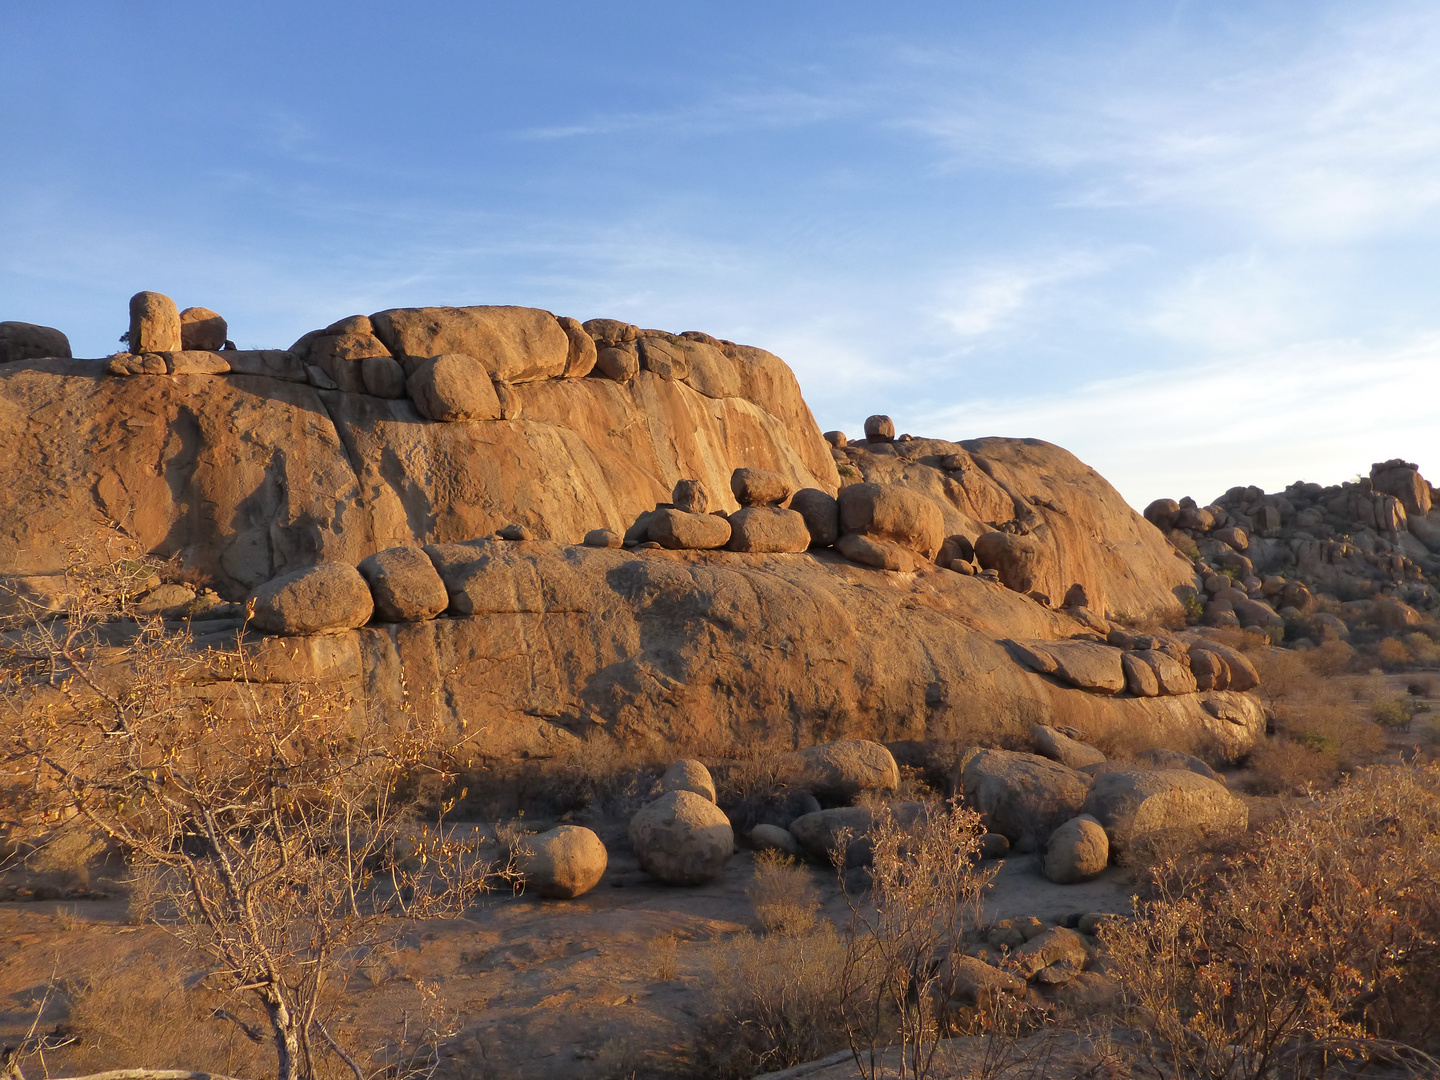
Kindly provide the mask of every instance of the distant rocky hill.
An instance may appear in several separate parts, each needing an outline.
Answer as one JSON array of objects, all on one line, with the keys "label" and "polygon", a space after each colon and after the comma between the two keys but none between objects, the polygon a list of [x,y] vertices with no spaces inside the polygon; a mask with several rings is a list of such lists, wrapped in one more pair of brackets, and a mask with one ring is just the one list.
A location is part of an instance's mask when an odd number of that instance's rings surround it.
[{"label": "distant rocky hill", "polygon": [[[1196,567],[1093,471],[1063,450],[1036,440],[984,439],[954,443],[896,435],[888,417],[871,417],[864,440],[819,431],[788,366],[768,352],[694,332],[677,334],[514,307],[396,309],[342,319],[278,351],[233,350],[222,317],[145,292],[132,300],[128,353],[74,360],[58,330],[0,323],[0,565],[12,609],[59,614],[73,552],[97,550],[117,526],[177,568],[141,605],[161,618],[186,620],[200,643],[232,639],[250,599],[253,670],[266,680],[338,679],[385,711],[419,703],[479,731],[484,755],[545,755],[596,733],[721,750],[741,739],[799,745],[839,736],[958,738],[1041,722],[1188,745],[1222,757],[1242,754],[1264,730],[1252,667],[1205,628],[1179,629],[1197,597]],[[1140,633],[1126,627],[1146,617],[1178,628]]]},{"label": "distant rocky hill", "polygon": [[1333,486],[1299,482],[1270,495],[1255,487],[1233,487],[1209,506],[1198,506],[1194,499],[1158,499],[1144,513],[1194,566],[1198,593],[1191,620],[1217,627],[1247,627],[1266,633],[1275,642],[1306,648],[1332,640],[1434,626],[1440,610],[1440,518],[1433,489],[1414,464],[1397,459],[1373,464],[1368,477]]}]

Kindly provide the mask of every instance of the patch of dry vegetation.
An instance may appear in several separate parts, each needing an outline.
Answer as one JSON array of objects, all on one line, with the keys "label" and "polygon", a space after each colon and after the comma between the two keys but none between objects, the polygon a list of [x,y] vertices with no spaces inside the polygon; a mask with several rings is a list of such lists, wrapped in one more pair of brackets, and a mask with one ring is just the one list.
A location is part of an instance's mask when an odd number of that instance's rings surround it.
[{"label": "patch of dry vegetation", "polygon": [[1440,1068],[1428,1055],[1440,1051],[1440,778],[1440,765],[1364,769],[1335,790],[1298,806],[1259,834],[1250,851],[1218,859],[1174,861],[1159,869],[1151,897],[1140,903],[1135,921],[1110,923],[1101,934],[1110,951],[1108,964],[1125,986],[1128,1023],[1144,1032],[1143,1061],[1167,1075],[1208,1080],[1270,1080],[1353,1075],[1365,1065],[1398,1075],[1435,1076]]}]

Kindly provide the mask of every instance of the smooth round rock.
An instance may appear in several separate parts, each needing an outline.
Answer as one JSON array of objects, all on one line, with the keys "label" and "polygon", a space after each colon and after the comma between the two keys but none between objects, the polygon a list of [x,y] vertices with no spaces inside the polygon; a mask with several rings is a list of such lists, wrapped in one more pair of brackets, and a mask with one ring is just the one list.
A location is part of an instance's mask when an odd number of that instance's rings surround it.
[{"label": "smooth round rock", "polygon": [[445,586],[428,555],[421,548],[397,547],[371,555],[359,564],[358,570],[369,586],[375,603],[375,617],[382,622],[416,622],[432,619],[449,606],[449,596]]},{"label": "smooth round rock", "polygon": [[259,588],[254,595],[253,625],[259,630],[274,634],[291,635],[309,635],[355,629],[369,621],[374,609],[370,588],[358,570],[348,563],[323,562],[314,566],[277,577]]},{"label": "smooth round rock", "polygon": [[517,857],[518,868],[524,877],[526,886],[545,898],[570,899],[588,892],[600,881],[608,865],[608,854],[601,839],[590,829],[571,825],[562,825],[545,832],[522,840]]},{"label": "smooth round rock", "polygon": [[867,441],[892,441],[895,436],[895,427],[892,418],[887,415],[877,414],[868,417],[863,424]]},{"label": "smooth round rock", "polygon": [[1057,884],[1069,884],[1088,880],[1103,872],[1109,862],[1109,842],[1104,829],[1093,816],[1081,815],[1066,822],[1056,829],[1050,838],[1043,865],[1044,877]]},{"label": "smooth round rock", "polygon": [[757,851],[774,850],[792,857],[798,857],[802,854],[799,844],[789,830],[772,824],[758,824],[748,833],[748,841],[751,847]]}]

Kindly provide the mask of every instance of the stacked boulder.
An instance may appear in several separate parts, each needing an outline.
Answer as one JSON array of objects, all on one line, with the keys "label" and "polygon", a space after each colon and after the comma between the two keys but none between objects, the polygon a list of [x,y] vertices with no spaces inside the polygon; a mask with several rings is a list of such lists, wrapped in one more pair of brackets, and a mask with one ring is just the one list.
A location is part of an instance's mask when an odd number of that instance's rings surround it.
[{"label": "stacked boulder", "polygon": [[[1373,619],[1375,602],[1393,601],[1421,611],[1440,610],[1440,513],[1436,513],[1433,489],[1412,463],[1397,459],[1373,464],[1368,477],[1333,486],[1298,482],[1273,495],[1254,487],[1233,487],[1211,505],[1200,506],[1192,499],[1157,499],[1146,508],[1145,515],[1195,567],[1196,617],[1212,627],[1245,627],[1265,634],[1272,641],[1311,645],[1348,636],[1347,618]],[[1364,605],[1349,610],[1345,618],[1315,610],[1317,595]]]},{"label": "stacked boulder", "polygon": [[718,877],[734,851],[734,836],[729,820],[716,804],[714,783],[703,763],[691,759],[672,763],[662,778],[662,795],[642,808],[632,817],[629,827],[629,841],[642,869],[657,880],[674,885],[699,885]]},{"label": "stacked boulder", "polygon": [[792,488],[780,473],[767,470],[742,468],[734,471],[731,480],[731,490],[741,509],[730,515],[731,535],[728,546],[730,550],[752,553],[792,553],[805,551],[811,544],[811,534],[804,516],[795,510],[785,508],[781,505],[791,498]]}]

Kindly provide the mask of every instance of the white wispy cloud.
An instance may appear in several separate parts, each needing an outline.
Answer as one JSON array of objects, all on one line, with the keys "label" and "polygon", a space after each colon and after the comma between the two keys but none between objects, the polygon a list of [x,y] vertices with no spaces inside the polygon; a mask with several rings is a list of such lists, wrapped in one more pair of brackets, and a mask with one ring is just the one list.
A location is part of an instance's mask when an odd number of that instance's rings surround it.
[{"label": "white wispy cloud", "polygon": [[1115,257],[1086,252],[1070,252],[1046,258],[983,265],[960,273],[939,289],[940,297],[932,314],[954,335],[967,344],[1009,327],[1049,287],[1099,272],[1113,263]]},{"label": "white wispy cloud", "polygon": [[1069,187],[1068,204],[1097,208],[1148,205],[1195,207],[1254,225],[1292,241],[1338,240],[1408,227],[1440,206],[1440,10],[1432,4],[1408,2],[1328,7],[1298,46],[1293,35],[1265,34],[1244,19],[1234,24],[1228,41],[1210,41],[1204,49],[1167,37],[1094,50],[1083,57],[1035,57],[1004,92],[962,95],[957,101],[938,93],[900,123],[942,145],[952,168],[996,158],[1050,170]]}]

